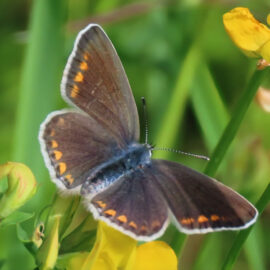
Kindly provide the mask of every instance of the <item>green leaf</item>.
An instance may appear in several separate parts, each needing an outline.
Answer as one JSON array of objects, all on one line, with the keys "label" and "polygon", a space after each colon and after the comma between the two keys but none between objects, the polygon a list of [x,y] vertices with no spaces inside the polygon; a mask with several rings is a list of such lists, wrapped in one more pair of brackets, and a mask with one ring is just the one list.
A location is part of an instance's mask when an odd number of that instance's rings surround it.
[{"label": "green leaf", "polygon": [[26,243],[26,242],[30,242],[31,240],[29,236],[25,230],[24,230],[20,224],[17,224],[16,228],[17,234],[18,237],[20,241]]},{"label": "green leaf", "polygon": [[16,228],[17,230],[17,235],[19,239],[23,244],[26,248],[33,256],[35,259],[35,256],[38,250],[37,246],[35,244],[28,235],[26,231],[22,228],[20,224],[17,224]]},{"label": "green leaf", "polygon": [[18,211],[16,211],[1,221],[0,222],[0,227],[4,227],[17,224],[18,223],[24,222],[24,221],[28,220],[33,217],[34,214],[33,213],[29,213]]},{"label": "green leaf", "polygon": [[[61,270],[72,269],[79,269],[81,266],[83,261],[86,260],[86,259],[89,254],[89,252],[71,252],[73,253],[69,253],[58,256],[56,267],[58,268],[55,268]],[[70,268],[67,268],[68,267]]]},{"label": "green leaf", "polygon": [[[94,242],[96,234],[96,228],[92,228],[94,227],[88,224],[90,219],[90,223],[93,218],[89,216],[89,217],[84,220],[79,226],[68,235],[65,237],[61,243],[61,245],[59,253],[63,254],[64,253],[82,251],[90,251],[94,244]],[[95,222],[94,219],[93,222]]]}]

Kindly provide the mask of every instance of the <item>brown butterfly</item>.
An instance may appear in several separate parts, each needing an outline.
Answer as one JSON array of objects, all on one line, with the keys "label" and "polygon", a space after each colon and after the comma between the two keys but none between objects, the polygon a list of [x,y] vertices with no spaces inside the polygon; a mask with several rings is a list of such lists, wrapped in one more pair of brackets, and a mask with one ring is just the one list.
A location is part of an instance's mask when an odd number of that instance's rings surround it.
[{"label": "brown butterfly", "polygon": [[237,230],[247,228],[255,222],[258,214],[253,205],[235,191],[211,178],[178,163],[162,160],[151,159],[152,146],[146,143],[142,144],[138,143],[140,131],[137,109],[128,80],[120,60],[111,42],[101,27],[95,24],[91,24],[79,33],[65,69],[61,86],[61,92],[64,99],[76,109],[51,112],[41,126],[39,138],[43,155],[52,179],[61,190],[79,193],[85,198],[86,206],[93,214],[96,219],[102,220],[126,234],[138,240],[148,241],[161,236],[168,224],[170,213],[180,231],[190,234],[226,230]]}]

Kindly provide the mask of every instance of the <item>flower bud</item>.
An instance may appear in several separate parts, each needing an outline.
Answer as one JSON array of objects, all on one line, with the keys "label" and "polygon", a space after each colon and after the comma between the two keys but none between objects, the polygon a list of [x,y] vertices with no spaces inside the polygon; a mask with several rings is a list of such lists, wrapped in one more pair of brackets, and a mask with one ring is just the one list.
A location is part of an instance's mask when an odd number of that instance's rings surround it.
[{"label": "flower bud", "polygon": [[45,224],[42,223],[38,224],[38,225],[34,231],[33,236],[32,234],[32,239],[31,239],[33,243],[34,243],[37,248],[38,248],[42,245],[44,237],[44,225]]},{"label": "flower bud", "polygon": [[50,216],[50,221],[51,227],[49,231],[44,234],[47,234],[45,239],[40,248],[37,255],[37,263],[40,269],[54,269],[57,260],[59,247],[59,226],[61,217],[60,215]]},{"label": "flower bud", "polygon": [[270,90],[262,87],[260,87],[256,95],[256,100],[257,102],[264,111],[270,113]]},{"label": "flower bud", "polygon": [[0,166],[0,180],[6,176],[7,176],[8,180],[8,187],[6,191],[2,197],[0,201],[0,219],[6,217],[23,205],[35,194],[37,187],[37,183],[35,178],[33,174],[29,168],[25,165],[20,163],[8,162]]}]

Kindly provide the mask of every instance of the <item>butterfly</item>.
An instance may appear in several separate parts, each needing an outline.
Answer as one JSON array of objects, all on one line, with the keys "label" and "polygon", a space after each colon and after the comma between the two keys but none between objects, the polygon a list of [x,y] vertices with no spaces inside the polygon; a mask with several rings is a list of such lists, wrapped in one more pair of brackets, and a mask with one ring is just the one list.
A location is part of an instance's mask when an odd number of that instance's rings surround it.
[{"label": "butterfly", "polygon": [[162,236],[171,218],[180,231],[188,234],[227,230],[237,230],[246,228],[253,224],[256,220],[258,213],[255,207],[239,194],[221,183],[209,177],[178,163],[165,160],[151,159],[152,146],[146,143],[142,144],[138,143],[140,132],[139,119],[136,104],[127,77],[116,51],[107,35],[99,25],[90,24],[78,34],[74,47],[65,68],[61,84],[61,93],[64,100],[75,108],[57,111],[50,113],[40,127],[39,139],[43,156],[52,180],[63,192],[80,194],[84,199],[86,207],[91,211],[96,219],[104,221],[111,226],[138,240],[149,241]]}]

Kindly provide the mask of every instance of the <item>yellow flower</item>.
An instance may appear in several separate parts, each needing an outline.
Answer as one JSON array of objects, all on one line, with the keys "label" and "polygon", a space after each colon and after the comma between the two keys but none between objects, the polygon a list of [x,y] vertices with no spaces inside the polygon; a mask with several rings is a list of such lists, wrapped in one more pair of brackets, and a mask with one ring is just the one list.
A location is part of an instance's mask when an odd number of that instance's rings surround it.
[{"label": "yellow flower", "polygon": [[[237,7],[228,12],[223,15],[223,22],[226,30],[228,34],[232,40],[247,56],[252,57],[261,57],[270,63],[270,29],[265,25],[256,20],[250,12],[248,8],[241,7]],[[268,14],[267,22],[270,23],[270,17]]]},{"label": "yellow flower", "polygon": [[0,201],[0,219],[6,217],[23,205],[36,193],[37,183],[34,176],[29,168],[23,164],[19,163],[12,162],[8,162],[0,166],[0,180],[6,176],[8,177],[8,188],[2,197]]},{"label": "yellow flower", "polygon": [[159,241],[153,241],[138,246],[137,241],[126,235],[125,235],[102,222],[99,222],[96,242],[90,253],[84,252],[66,256],[66,260],[61,259],[60,265],[65,267],[68,270],[75,270],[79,269],[84,270],[114,270],[118,269],[127,270],[147,270],[151,269],[160,270],[177,270],[177,258],[174,252],[165,242]]},{"label": "yellow flower", "polygon": [[176,270],[177,268],[177,260],[176,256],[174,252],[165,242],[159,241],[152,241],[154,242],[150,242],[140,245],[136,250],[136,254],[135,263],[132,269],[135,270],[150,270],[148,269],[162,270],[166,269],[167,270]]}]

